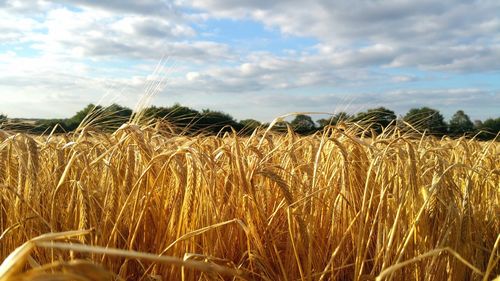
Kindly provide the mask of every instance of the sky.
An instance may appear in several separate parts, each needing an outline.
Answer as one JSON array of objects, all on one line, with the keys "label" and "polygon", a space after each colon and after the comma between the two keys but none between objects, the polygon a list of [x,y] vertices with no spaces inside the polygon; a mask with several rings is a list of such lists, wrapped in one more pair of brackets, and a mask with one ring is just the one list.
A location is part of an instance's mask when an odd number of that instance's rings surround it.
[{"label": "sky", "polygon": [[394,110],[399,115],[404,115],[410,108],[426,106],[438,109],[448,118],[461,108],[474,120],[500,116],[500,0],[308,0],[171,0],[105,0],[42,1],[38,0],[0,0],[0,112],[12,117],[39,118],[68,118],[89,103],[108,104],[114,102],[133,108],[147,95],[152,95],[150,102],[158,106],[169,106],[178,103],[200,110],[205,108],[224,111],[239,120],[249,118],[266,121],[290,112],[355,112],[381,106]]}]

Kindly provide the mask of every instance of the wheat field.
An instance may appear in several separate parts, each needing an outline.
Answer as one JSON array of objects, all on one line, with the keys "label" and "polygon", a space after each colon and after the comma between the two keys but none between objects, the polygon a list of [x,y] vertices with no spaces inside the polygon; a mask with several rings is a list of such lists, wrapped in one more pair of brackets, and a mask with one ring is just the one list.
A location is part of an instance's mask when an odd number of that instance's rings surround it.
[{"label": "wheat field", "polygon": [[492,280],[500,276],[500,146],[497,141],[483,142],[467,139],[441,139],[389,130],[375,137],[365,136],[356,126],[332,127],[310,136],[299,136],[291,132],[279,134],[263,129],[247,137],[229,133],[217,136],[190,136],[172,133],[158,123],[149,126],[125,125],[113,133],[99,133],[88,128],[70,134],[37,136],[0,131],[0,261],[0,280],[364,280]]}]

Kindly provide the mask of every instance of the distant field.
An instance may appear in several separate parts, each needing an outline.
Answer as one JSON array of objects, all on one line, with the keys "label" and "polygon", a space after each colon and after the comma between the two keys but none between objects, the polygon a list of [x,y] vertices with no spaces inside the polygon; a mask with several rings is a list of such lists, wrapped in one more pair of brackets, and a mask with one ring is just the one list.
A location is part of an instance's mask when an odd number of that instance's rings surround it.
[{"label": "distant field", "polygon": [[112,134],[86,132],[48,137],[13,136],[0,130],[0,260],[4,260],[0,270],[0,280],[180,280],[491,280],[500,275],[500,143],[461,139],[410,138],[397,132],[387,132],[375,138],[361,137],[356,128],[341,130],[333,128],[308,136],[260,131],[249,137],[227,134],[223,136],[187,137],[129,124]]}]

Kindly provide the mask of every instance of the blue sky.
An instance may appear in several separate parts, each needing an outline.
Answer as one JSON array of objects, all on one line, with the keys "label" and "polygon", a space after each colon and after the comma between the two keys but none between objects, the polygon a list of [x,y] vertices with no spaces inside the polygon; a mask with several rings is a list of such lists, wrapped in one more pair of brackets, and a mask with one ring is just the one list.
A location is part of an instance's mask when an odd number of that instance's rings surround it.
[{"label": "blue sky", "polygon": [[108,104],[114,102],[133,107],[147,94],[153,94],[152,104],[168,106],[178,102],[198,109],[208,108],[226,111],[237,119],[252,118],[267,121],[290,112],[335,112],[340,110],[354,112],[384,105],[402,115],[412,107],[428,106],[438,109],[448,118],[458,109],[464,109],[474,120],[500,116],[500,14],[500,2],[493,0],[434,1],[386,0],[381,1],[315,0],[308,1],[288,0],[265,1],[261,0],[228,1],[220,0],[114,0],[106,1],[84,0],[54,1],[32,0],[0,0],[0,111],[12,117],[62,118],[69,117],[88,103]]}]

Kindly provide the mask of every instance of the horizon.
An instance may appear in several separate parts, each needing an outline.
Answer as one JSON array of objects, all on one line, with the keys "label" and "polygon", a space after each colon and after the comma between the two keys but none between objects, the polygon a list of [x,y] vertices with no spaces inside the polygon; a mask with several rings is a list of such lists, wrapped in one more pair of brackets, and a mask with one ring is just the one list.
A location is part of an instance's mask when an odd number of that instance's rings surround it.
[{"label": "horizon", "polygon": [[[390,108],[382,106],[378,108],[368,108],[364,111],[349,112],[340,110],[335,113],[319,112],[296,112],[284,114],[280,116],[276,116],[273,120],[262,120],[250,118],[236,118],[227,112],[220,110],[213,110],[209,108],[199,109],[187,107],[201,113],[205,110],[220,112],[224,114],[228,114],[237,122],[248,120],[254,120],[264,124],[274,121],[274,119],[285,116],[284,120],[288,121],[292,120],[296,116],[301,115],[310,116],[316,125],[323,119],[327,119],[341,113],[347,113],[350,119],[367,112],[367,110],[382,109],[386,109],[395,113],[397,119],[403,119],[408,112],[401,114],[396,113]],[[112,103],[108,104],[88,104],[83,106],[76,112],[69,116],[57,118],[19,117],[15,117],[7,116],[7,119],[23,121],[33,121],[44,120],[48,121],[55,120],[68,120],[77,115],[80,111],[84,110],[89,106],[99,106],[106,107],[116,105],[121,107],[125,110],[130,110],[133,112],[138,112],[151,107],[162,108],[171,108],[175,106],[180,106],[184,107],[184,105],[178,103],[171,105],[162,106],[162,105],[149,104],[139,110],[116,103]],[[488,117],[484,119],[470,119],[474,122],[478,121],[483,122],[487,120],[492,120],[500,118],[499,116]],[[447,124],[453,116],[447,116],[438,110],[438,113],[442,115]],[[413,109],[417,109],[428,108],[433,109],[435,108],[424,106],[412,108]],[[459,111],[461,109],[457,109],[455,113]],[[466,112],[463,113],[470,117]]]},{"label": "horizon", "polygon": [[[199,110],[205,108],[226,112],[238,120],[250,118],[265,122],[291,112],[357,112],[382,106],[394,111],[399,117],[410,109],[427,106],[439,110],[447,120],[458,110],[464,110],[473,120],[499,117],[500,111],[500,26],[500,2],[490,1],[395,1],[367,2],[354,6],[348,1],[313,0],[306,6],[300,1],[245,1],[238,3],[220,0],[202,1],[113,1],[71,0],[63,4],[32,0],[28,1],[0,1],[0,26],[4,32],[0,36],[0,112],[12,118],[34,118],[38,119],[69,118],[89,103],[106,105],[114,102],[133,109],[146,94],[155,93],[149,105],[170,106],[176,103]],[[147,85],[159,85],[158,91],[145,91]]]}]

